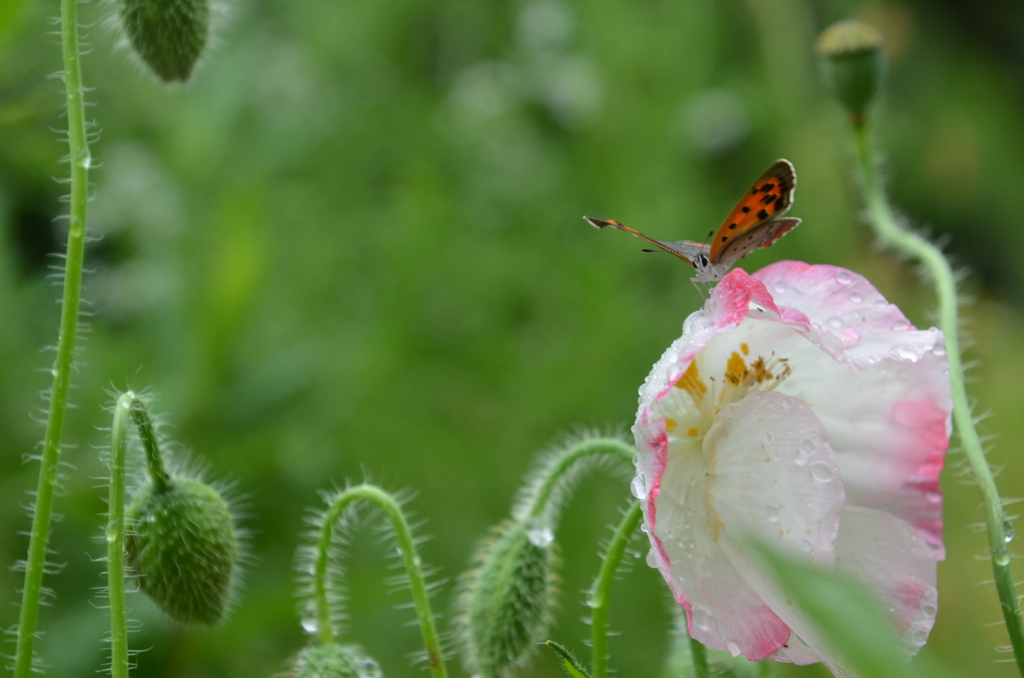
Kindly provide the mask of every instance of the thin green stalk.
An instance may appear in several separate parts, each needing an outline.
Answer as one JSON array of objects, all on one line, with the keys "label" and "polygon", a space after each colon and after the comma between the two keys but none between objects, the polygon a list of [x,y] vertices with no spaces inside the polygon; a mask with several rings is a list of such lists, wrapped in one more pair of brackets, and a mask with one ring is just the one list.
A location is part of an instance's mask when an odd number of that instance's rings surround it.
[{"label": "thin green stalk", "polygon": [[[695,678],[709,678],[710,672],[706,655],[706,649],[703,644],[688,635],[688,639]],[[759,662],[763,673],[765,673],[767,668],[767,662]]]},{"label": "thin green stalk", "polygon": [[138,429],[140,439],[143,445],[148,471],[153,483],[155,493],[165,492],[170,486],[170,478],[165,469],[154,424],[147,410],[138,399],[134,397],[134,403],[130,411],[132,418]]},{"label": "thin green stalk", "polygon": [[642,518],[641,504],[637,499],[626,513],[617,528],[607,550],[600,570],[593,587],[589,602],[592,608],[591,636],[592,640],[592,678],[608,678],[608,642],[607,625],[610,595],[610,591],[627,545]]},{"label": "thin green stalk", "polygon": [[29,678],[32,672],[33,654],[55,486],[57,479],[79,312],[87,210],[87,183],[90,158],[86,134],[77,24],[77,0],[61,0],[61,27],[64,79],[66,89],[71,189],[61,317],[48,414],[27,559],[15,657],[15,678]]},{"label": "thin green stalk", "polygon": [[595,437],[584,439],[568,449],[558,457],[554,464],[544,471],[545,475],[533,496],[529,514],[530,517],[540,517],[547,509],[548,500],[567,471],[578,461],[583,458],[596,455],[616,455],[631,464],[636,451],[635,447],[616,437]]},{"label": "thin green stalk", "polygon": [[108,512],[108,522],[106,527],[108,592],[111,627],[111,678],[128,678],[129,671],[128,656],[125,585],[124,572],[124,555],[125,543],[124,510],[125,488],[124,474],[127,446],[129,417],[136,404],[135,394],[129,391],[120,396],[114,410],[110,451],[110,478]]},{"label": "thin green stalk", "polygon": [[392,496],[375,485],[364,484],[347,489],[339,494],[330,506],[324,518],[317,544],[314,579],[314,596],[318,626],[318,638],[323,645],[334,642],[333,629],[327,592],[327,580],[330,551],[334,526],[348,506],[358,500],[365,500],[380,506],[392,523],[409,580],[410,588],[430,667],[433,678],[446,678],[447,675],[422,572],[421,564],[411,532],[399,505]]},{"label": "thin green stalk", "polygon": [[872,226],[883,242],[917,259],[927,267],[935,283],[939,305],[939,327],[944,332],[950,371],[953,406],[953,420],[963,448],[982,493],[995,580],[1004,618],[1020,675],[1024,676],[1024,632],[1018,600],[1012,576],[1002,504],[973,419],[966,390],[958,332],[958,308],[955,278],[949,263],[938,248],[922,237],[900,227],[887,202],[871,151],[869,130],[866,121],[854,122],[853,128],[868,215]]}]

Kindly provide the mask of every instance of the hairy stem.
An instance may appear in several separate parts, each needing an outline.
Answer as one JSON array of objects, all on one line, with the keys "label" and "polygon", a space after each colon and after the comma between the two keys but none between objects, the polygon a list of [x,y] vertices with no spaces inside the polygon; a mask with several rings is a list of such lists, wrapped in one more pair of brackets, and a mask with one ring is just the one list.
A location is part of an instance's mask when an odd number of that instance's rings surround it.
[{"label": "hairy stem", "polygon": [[330,506],[324,518],[316,548],[314,580],[314,595],[318,627],[318,638],[323,645],[334,642],[333,626],[327,592],[327,581],[330,550],[334,526],[348,506],[358,500],[365,500],[375,504],[383,510],[390,521],[395,532],[409,582],[415,608],[433,678],[446,678],[447,675],[430,605],[420,560],[411,532],[399,505],[392,496],[375,485],[365,484],[350,488],[339,494]]},{"label": "hairy stem", "polygon": [[595,437],[585,439],[565,450],[549,468],[545,469],[545,474],[532,498],[529,514],[530,517],[539,517],[546,511],[549,498],[567,471],[576,463],[583,458],[600,455],[610,455],[619,457],[631,464],[636,451],[635,447],[616,437]]},{"label": "hairy stem", "polygon": [[642,518],[641,501],[635,501],[626,513],[617,528],[606,552],[601,568],[593,586],[590,601],[592,608],[591,636],[592,642],[592,678],[608,678],[608,642],[607,625],[610,595],[610,591],[627,545]]},{"label": "hairy stem", "polygon": [[973,419],[966,389],[958,333],[958,305],[955,278],[948,261],[938,248],[922,237],[899,226],[887,201],[871,150],[869,129],[865,121],[854,121],[853,130],[863,182],[863,191],[870,223],[881,240],[886,244],[913,257],[926,266],[935,284],[939,305],[939,326],[944,333],[951,378],[954,424],[962,446],[982,493],[995,581],[1004,618],[1019,671],[1024,677],[1024,629],[1011,571],[1004,514],[1001,501]]},{"label": "hairy stem", "polygon": [[61,0],[61,28],[64,80],[66,89],[71,189],[62,304],[56,359],[52,369],[53,379],[27,558],[15,656],[15,678],[28,678],[32,672],[33,654],[55,486],[57,479],[79,312],[87,211],[87,183],[90,158],[86,134],[77,21],[77,0]]},{"label": "hairy stem", "polygon": [[124,557],[125,541],[124,510],[125,489],[124,474],[129,420],[133,408],[137,406],[135,394],[130,391],[121,395],[115,406],[111,433],[108,520],[106,528],[108,591],[111,627],[111,678],[127,678],[129,671],[128,657]]}]

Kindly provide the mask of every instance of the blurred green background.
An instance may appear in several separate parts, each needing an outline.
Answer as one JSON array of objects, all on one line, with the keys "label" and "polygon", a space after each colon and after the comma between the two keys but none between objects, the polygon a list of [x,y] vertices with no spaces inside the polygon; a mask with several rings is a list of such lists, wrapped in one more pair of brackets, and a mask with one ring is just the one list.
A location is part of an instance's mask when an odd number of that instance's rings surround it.
[{"label": "blurred green background", "polygon": [[[817,82],[812,41],[829,22],[853,16],[869,19],[886,35],[892,67],[876,130],[895,204],[916,223],[949,240],[948,252],[972,273],[962,288],[977,300],[967,311],[978,413],[992,412],[983,429],[1001,435],[991,455],[1005,496],[1022,496],[1024,293],[1024,8],[1018,3],[783,1],[434,0],[233,2],[218,8],[215,42],[192,84],[172,89],[156,85],[118,44],[108,3],[81,5],[92,51],[83,62],[96,128],[86,295],[89,313],[66,433],[68,466],[51,545],[67,568],[46,580],[57,600],[42,616],[40,649],[55,676],[92,676],[104,661],[108,620],[94,589],[101,585],[102,464],[111,389],[153,387],[174,439],[209,465],[211,477],[236,481],[254,554],[234,615],[215,631],[182,630],[133,598],[139,676],[270,676],[303,642],[294,597],[293,556],[318,491],[365,478],[419,493],[408,506],[427,522],[422,557],[452,580],[463,569],[475,540],[508,512],[514,491],[540,449],[572,427],[628,427],[640,382],[699,302],[687,267],[674,258],[642,255],[638,240],[589,228],[580,216],[614,217],[661,239],[704,238],[749,184],[777,157],[790,158],[800,174],[795,208],[805,225],[776,246],[742,262],[751,271],[783,257],[843,265],[866,275],[919,325],[930,325],[934,298],[909,266],[878,250],[860,221],[845,119]],[[50,267],[63,247],[62,156],[60,61],[55,0],[2,0],[0,15],[0,564],[25,557],[26,505],[39,467],[23,461],[41,438],[40,414],[58,313]],[[977,488],[965,482],[962,454],[951,454],[945,479],[948,558],[940,567],[940,614],[928,648],[965,676],[1014,676],[998,646],[1006,642],[986,555]],[[350,635],[379,659],[388,677],[422,675],[405,657],[420,647],[404,592],[389,593],[381,570],[386,548],[369,527],[356,539],[349,564]],[[597,545],[629,496],[623,481],[602,477],[583,482],[558,533],[565,555],[563,604],[553,636],[584,655],[583,592],[598,569]],[[611,661],[622,676],[657,676],[664,660],[669,612],[665,587],[640,559],[613,591]],[[0,627],[14,627],[21,574],[0,567]],[[552,678],[561,672],[544,656],[527,674]],[[791,676],[824,676],[820,666],[787,672]],[[434,600],[447,616],[450,584]]]}]

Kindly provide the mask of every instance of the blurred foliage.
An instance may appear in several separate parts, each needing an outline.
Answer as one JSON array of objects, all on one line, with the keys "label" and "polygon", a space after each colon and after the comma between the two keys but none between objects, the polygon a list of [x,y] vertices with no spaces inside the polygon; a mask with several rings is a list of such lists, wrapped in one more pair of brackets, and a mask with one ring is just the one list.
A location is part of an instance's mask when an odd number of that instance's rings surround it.
[{"label": "blurred foliage", "polygon": [[[776,246],[743,261],[751,271],[783,257],[843,265],[866,275],[920,325],[930,324],[931,293],[910,268],[877,251],[861,223],[844,116],[815,78],[813,42],[821,28],[850,15],[873,21],[886,37],[892,65],[877,128],[896,206],[937,234],[951,236],[948,252],[973,271],[964,288],[979,299],[969,310],[979,412],[994,411],[986,426],[1002,436],[992,456],[1005,496],[1024,496],[1024,472],[1012,453],[1023,443],[1024,217],[1018,201],[1024,177],[1024,10],[1019,3],[737,0],[730,2],[524,0],[502,3],[438,0],[262,2],[217,7],[214,45],[190,85],[166,89],[141,72],[108,24],[114,7],[93,1],[80,9],[92,46],[83,66],[98,127],[87,261],[88,334],[81,350],[66,433],[68,466],[51,545],[67,568],[48,579],[57,603],[42,613],[40,650],[55,676],[92,675],[105,661],[106,612],[99,606],[103,468],[96,448],[107,443],[109,388],[155,388],[173,436],[248,498],[253,560],[233,617],[212,632],[183,631],[134,595],[139,677],[272,675],[304,642],[294,603],[293,554],[317,490],[370,476],[387,486],[419,491],[410,507],[429,520],[422,557],[452,579],[464,567],[474,541],[503,516],[537,449],[572,426],[629,425],[639,383],[700,301],[689,280],[692,271],[673,258],[640,254],[637,240],[588,228],[581,215],[613,217],[662,239],[704,238],[753,179],[779,156],[793,160],[801,179],[794,210],[804,226]],[[51,33],[56,1],[6,0],[0,4],[0,426],[0,563],[25,557],[26,491],[35,487],[37,464],[24,462],[43,433],[38,423],[57,320],[51,269],[63,244],[60,126],[59,43]],[[936,656],[965,675],[1013,676],[995,648],[1005,642],[985,549],[976,487],[962,482],[962,459],[953,453],[946,476],[948,560],[940,566],[940,614],[930,644]],[[362,643],[390,677],[421,675],[405,658],[421,643],[403,592],[388,593],[377,536],[367,528],[354,543],[348,573],[351,642]],[[558,534],[565,556],[565,597],[553,637],[582,648],[583,593],[598,569],[597,544],[629,494],[620,481],[594,478],[577,495]],[[666,655],[670,618],[665,587],[641,560],[613,591],[611,665],[627,676],[658,675]],[[0,628],[14,626],[20,575],[0,567]],[[542,658],[528,674],[556,677],[562,669]],[[810,666],[784,675],[823,676],[824,669]],[[435,599],[440,611],[450,605],[450,584]]]}]

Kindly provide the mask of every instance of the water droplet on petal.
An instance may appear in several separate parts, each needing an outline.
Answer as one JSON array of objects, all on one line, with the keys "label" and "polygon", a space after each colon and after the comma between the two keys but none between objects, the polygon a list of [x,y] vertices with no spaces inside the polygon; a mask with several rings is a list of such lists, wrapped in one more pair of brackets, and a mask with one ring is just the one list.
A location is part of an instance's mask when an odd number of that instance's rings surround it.
[{"label": "water droplet on petal", "polygon": [[947,352],[945,346],[940,344],[933,347],[932,352],[933,355],[941,357],[946,356]]},{"label": "water droplet on petal", "polygon": [[766,444],[770,444],[774,441],[774,437],[772,433],[769,431],[765,431],[764,438],[765,445]]},{"label": "water droplet on petal", "polygon": [[790,410],[793,405],[792,401],[788,399],[784,399],[780,401],[780,405],[783,410]]},{"label": "water droplet on petal", "polygon": [[914,645],[919,647],[924,645],[927,640],[928,634],[927,630],[919,629],[913,632],[911,636],[911,641]]},{"label": "water droplet on petal", "polygon": [[630,490],[633,496],[641,500],[646,499],[647,493],[647,488],[644,475],[645,474],[641,473],[634,477],[630,484]]},{"label": "water droplet on petal", "polygon": [[301,626],[306,633],[311,634],[316,634],[318,631],[318,621],[314,618],[309,618],[301,620]]},{"label": "water droplet on petal", "polygon": [[851,274],[847,271],[840,271],[836,276],[836,282],[842,285],[846,285],[852,283],[852,278]]},{"label": "water droplet on petal", "polygon": [[863,302],[863,295],[858,292],[852,292],[850,295],[850,300],[854,303],[858,304]]},{"label": "water droplet on petal", "polygon": [[900,320],[893,323],[892,327],[892,331],[897,332],[901,332],[906,331],[910,328],[910,324],[906,321]]},{"label": "water droplet on petal", "polygon": [[842,330],[844,327],[844,322],[838,317],[833,317],[828,320],[828,324],[831,329],[836,330]]},{"label": "water droplet on petal", "polygon": [[702,630],[707,630],[710,626],[708,617],[703,610],[694,605],[691,610],[692,620],[693,625]]},{"label": "water droplet on petal", "polygon": [[942,493],[936,490],[932,490],[925,493],[925,497],[928,502],[932,504],[940,504],[942,501]]},{"label": "water droplet on petal", "polygon": [[835,479],[835,472],[831,464],[824,461],[817,461],[810,465],[809,470],[812,478],[816,481],[822,483],[828,483]]},{"label": "water droplet on petal", "polygon": [[794,462],[797,466],[803,466],[807,465],[811,457],[815,451],[815,443],[809,439],[805,439],[798,445],[798,454]]},{"label": "water droplet on petal", "polygon": [[779,511],[777,507],[773,506],[768,506],[765,511],[765,514],[769,522],[774,524],[779,522]]},{"label": "water droplet on petal", "polygon": [[654,550],[652,548],[646,556],[645,561],[648,566],[652,568],[657,568],[657,557]]},{"label": "water droplet on petal", "polygon": [[727,641],[726,646],[727,649],[733,657],[737,657],[741,654],[741,650],[739,646],[735,642],[731,641]]},{"label": "water droplet on petal", "polygon": [[786,292],[788,288],[788,284],[783,281],[779,281],[775,283],[774,288],[777,293],[781,294]]},{"label": "water droplet on petal", "polygon": [[889,305],[887,301],[883,299],[880,299],[874,302],[874,306],[879,309],[887,307]]},{"label": "water droplet on petal", "polygon": [[937,607],[934,603],[926,602],[921,607],[920,611],[923,616],[928,619],[931,619],[935,617],[937,613]]}]

